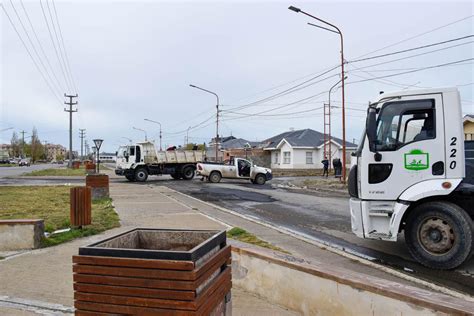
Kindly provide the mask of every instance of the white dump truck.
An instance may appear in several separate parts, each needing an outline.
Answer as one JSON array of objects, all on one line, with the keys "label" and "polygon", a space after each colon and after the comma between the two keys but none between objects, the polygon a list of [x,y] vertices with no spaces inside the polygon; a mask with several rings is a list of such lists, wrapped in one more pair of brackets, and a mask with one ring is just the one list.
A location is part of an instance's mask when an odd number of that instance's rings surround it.
[{"label": "white dump truck", "polygon": [[220,182],[222,178],[237,179],[245,179],[249,180],[253,183],[262,185],[273,178],[271,169],[257,166],[245,159],[241,158],[235,158],[226,163],[197,163],[197,174],[207,178],[209,182],[216,183]]},{"label": "white dump truck", "polygon": [[352,231],[361,238],[396,241],[400,232],[404,231],[405,241],[412,256],[423,265],[437,269],[454,269],[470,258],[473,250],[474,234],[473,226],[474,210],[474,143],[464,140],[460,94],[456,88],[445,88],[398,92],[381,94],[375,102],[369,105],[365,131],[358,149],[353,158],[356,162],[349,173],[348,186],[351,197],[350,204]]},{"label": "white dump truck", "polygon": [[161,175],[168,174],[175,179],[181,179],[190,180],[194,177],[197,163],[205,159],[205,153],[200,150],[177,150],[157,151],[154,143],[146,141],[127,146],[120,146],[117,152],[117,158],[115,172],[116,175],[124,176],[130,181],[146,182],[149,175]]}]

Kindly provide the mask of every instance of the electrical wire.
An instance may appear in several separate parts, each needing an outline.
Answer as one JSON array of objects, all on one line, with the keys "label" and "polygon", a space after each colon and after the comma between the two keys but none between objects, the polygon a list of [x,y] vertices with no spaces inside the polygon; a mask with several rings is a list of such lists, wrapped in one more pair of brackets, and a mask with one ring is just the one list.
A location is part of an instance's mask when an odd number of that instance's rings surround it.
[{"label": "electrical wire", "polygon": [[440,45],[465,39],[474,37],[474,35],[469,35],[465,36],[452,39],[434,43],[402,50],[384,54],[363,58],[347,61],[347,63],[354,63],[364,61],[381,58],[389,56],[408,52],[412,51],[426,48]]},{"label": "electrical wire", "polygon": [[59,102],[62,106],[62,102],[58,97],[49,83],[40,67],[38,65],[36,61],[28,48],[28,47],[18,31],[11,18],[5,8],[3,4],[0,4],[3,10],[14,30],[17,35],[22,43],[27,52],[44,81],[51,92],[54,96]]},{"label": "electrical wire", "polygon": [[59,87],[55,85],[55,83],[50,74],[38,52],[30,36],[28,31],[23,23],[23,22],[17,10],[12,1],[13,0],[10,0],[10,3],[13,10],[23,30],[26,35],[26,37],[31,46],[31,47],[44,71],[45,71],[46,75],[50,81],[53,87],[59,91],[59,95],[61,95],[60,91],[61,91]]},{"label": "electrical wire", "polygon": [[434,50],[417,54],[412,55],[399,58],[378,63],[365,66],[359,67],[359,70],[364,69],[365,69],[381,65],[391,63],[398,61],[412,58],[422,56],[433,53],[453,48],[466,45],[469,44],[474,43],[474,41],[470,41],[468,42],[454,45]]},{"label": "electrical wire", "polygon": [[[324,78],[315,82],[310,82],[336,69],[341,66],[331,67],[330,69],[319,74],[301,83],[284,90],[278,93],[262,99],[244,105],[238,106],[234,108],[228,110],[237,110],[245,108],[256,105],[263,102],[273,100],[273,99],[299,91],[315,84],[337,76],[339,74],[332,75]],[[302,86],[307,83],[310,83],[304,86]]]},{"label": "electrical wire", "polygon": [[351,81],[346,83],[346,85],[349,84],[359,83],[361,82],[372,81],[377,79],[381,79],[391,77],[407,74],[426,70],[431,69],[438,68],[455,64],[467,61],[474,60],[474,58],[471,58],[467,59],[441,64],[425,67],[419,68],[414,70],[393,74],[382,76],[377,77],[370,79],[366,79],[355,81]]},{"label": "electrical wire", "polygon": [[73,74],[71,70],[70,64],[66,48],[64,41],[60,24],[54,0],[51,0],[53,6],[53,10],[55,14],[56,22],[58,27],[59,35],[62,44],[67,67],[71,82],[72,82],[74,89],[75,93],[78,93],[78,91],[75,80]]},{"label": "electrical wire", "polygon": [[364,57],[383,50],[411,40],[422,36],[433,32],[446,27],[450,26],[468,19],[472,18],[474,15],[471,15],[458,20],[457,20],[424,32],[414,36],[408,38],[389,45],[383,47],[356,57],[356,59],[361,59],[359,58]]},{"label": "electrical wire", "polygon": [[61,59],[59,55],[58,50],[55,43],[48,20],[46,16],[46,15],[43,4],[41,0],[39,0],[42,12],[48,31],[51,42],[61,69],[62,74],[64,79],[65,80],[67,89],[72,90],[69,84],[65,71],[61,62]]}]

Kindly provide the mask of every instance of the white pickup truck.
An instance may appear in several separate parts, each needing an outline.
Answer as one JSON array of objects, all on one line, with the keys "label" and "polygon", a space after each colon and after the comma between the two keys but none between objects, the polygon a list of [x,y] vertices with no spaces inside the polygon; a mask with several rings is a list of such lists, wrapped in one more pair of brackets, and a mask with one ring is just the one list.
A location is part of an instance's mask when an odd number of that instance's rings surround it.
[{"label": "white pickup truck", "polygon": [[249,161],[241,158],[235,158],[227,164],[221,163],[197,163],[197,174],[207,178],[210,183],[218,183],[222,178],[239,179],[250,179],[252,183],[262,185],[273,178],[271,169],[257,166],[253,164]]}]

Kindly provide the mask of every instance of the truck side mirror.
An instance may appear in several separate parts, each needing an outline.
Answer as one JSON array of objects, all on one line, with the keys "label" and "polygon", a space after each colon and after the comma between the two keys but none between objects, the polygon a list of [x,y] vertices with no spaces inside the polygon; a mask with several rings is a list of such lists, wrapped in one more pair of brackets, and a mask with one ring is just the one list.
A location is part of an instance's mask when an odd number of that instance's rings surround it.
[{"label": "truck side mirror", "polygon": [[366,124],[366,131],[369,142],[369,150],[372,152],[376,152],[376,127],[377,123],[376,118],[376,108],[372,107],[369,107],[367,115]]}]

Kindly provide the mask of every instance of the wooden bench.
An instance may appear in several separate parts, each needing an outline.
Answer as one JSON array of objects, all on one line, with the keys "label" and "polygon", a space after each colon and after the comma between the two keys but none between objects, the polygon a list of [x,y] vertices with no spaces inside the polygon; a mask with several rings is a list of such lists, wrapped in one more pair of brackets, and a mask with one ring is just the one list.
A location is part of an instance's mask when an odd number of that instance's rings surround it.
[{"label": "wooden bench", "polygon": [[0,250],[5,251],[9,251],[40,248],[41,242],[44,235],[44,220],[40,219],[14,219],[12,220],[0,220]]}]

